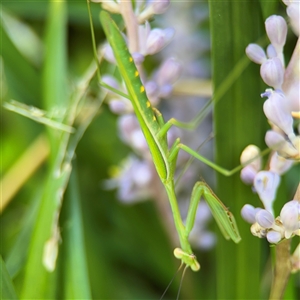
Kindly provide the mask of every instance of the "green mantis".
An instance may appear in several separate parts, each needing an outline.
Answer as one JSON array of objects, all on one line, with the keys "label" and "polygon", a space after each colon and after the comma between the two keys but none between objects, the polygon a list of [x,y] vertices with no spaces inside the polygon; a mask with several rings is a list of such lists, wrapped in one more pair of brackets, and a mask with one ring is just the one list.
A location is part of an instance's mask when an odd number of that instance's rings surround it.
[{"label": "green mantis", "polygon": [[233,216],[225,206],[204,182],[197,182],[194,187],[191,197],[187,218],[185,224],[182,220],[179,209],[175,192],[174,175],[178,153],[181,149],[225,175],[229,175],[240,169],[241,167],[236,168],[231,171],[226,170],[209,161],[185,145],[181,144],[179,137],[169,149],[167,142],[167,132],[173,126],[186,127],[184,124],[174,119],[165,122],[161,113],[155,108],[151,104],[147,97],[145,89],[142,83],[137,69],[123,37],[119,29],[107,12],[103,11],[100,14],[100,19],[108,41],[112,48],[121,75],[125,83],[133,108],[149,147],[156,169],[161,181],[164,186],[168,196],[180,242],[180,248],[175,248],[174,253],[175,257],[181,260],[183,264],[195,271],[200,270],[200,265],[192,251],[188,238],[191,231],[194,225],[196,212],[201,196],[205,198],[220,229],[226,239],[231,239],[237,244],[241,239]]}]

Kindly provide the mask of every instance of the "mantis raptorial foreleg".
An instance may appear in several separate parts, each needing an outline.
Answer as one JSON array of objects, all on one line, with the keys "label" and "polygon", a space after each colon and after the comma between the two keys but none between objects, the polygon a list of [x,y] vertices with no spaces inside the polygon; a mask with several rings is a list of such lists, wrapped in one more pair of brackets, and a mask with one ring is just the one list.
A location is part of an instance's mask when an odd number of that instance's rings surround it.
[{"label": "mantis raptorial foreleg", "polygon": [[191,196],[190,205],[187,217],[185,226],[186,234],[189,235],[194,225],[195,217],[198,204],[200,200],[201,196],[205,199],[210,208],[213,215],[221,231],[226,239],[231,239],[235,242],[238,243],[241,239],[239,235],[235,221],[231,213],[218,198],[209,187],[206,183],[202,182],[197,182],[194,186],[193,191]]}]

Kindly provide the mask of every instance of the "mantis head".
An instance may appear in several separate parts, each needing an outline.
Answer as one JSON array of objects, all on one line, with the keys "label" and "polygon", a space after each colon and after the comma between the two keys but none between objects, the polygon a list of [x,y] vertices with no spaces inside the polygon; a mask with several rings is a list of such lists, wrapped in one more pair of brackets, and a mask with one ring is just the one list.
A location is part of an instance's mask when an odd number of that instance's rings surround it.
[{"label": "mantis head", "polygon": [[181,260],[185,265],[190,267],[193,271],[197,271],[200,270],[200,265],[197,260],[196,256],[194,254],[190,254],[186,252],[179,248],[175,248],[174,251],[174,255],[176,258]]}]

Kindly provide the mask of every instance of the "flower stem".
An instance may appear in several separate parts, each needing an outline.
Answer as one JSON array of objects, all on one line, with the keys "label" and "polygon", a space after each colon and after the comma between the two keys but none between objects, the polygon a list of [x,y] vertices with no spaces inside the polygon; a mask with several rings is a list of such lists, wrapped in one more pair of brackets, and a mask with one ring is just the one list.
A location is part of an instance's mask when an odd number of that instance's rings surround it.
[{"label": "flower stem", "polygon": [[131,1],[126,0],[122,0],[120,3],[121,13],[126,27],[128,40],[128,47],[131,53],[140,51],[139,50],[138,33],[138,25],[137,18],[134,13],[133,10]]},{"label": "flower stem", "polygon": [[287,239],[277,245],[275,250],[276,254],[276,260],[273,280],[269,299],[272,300],[278,299],[282,299],[284,294],[285,289],[291,272],[290,250],[290,246],[291,240]]},{"label": "flower stem", "polygon": [[[291,256],[290,251],[291,239],[287,239],[275,246],[276,258],[274,274],[270,295],[269,299],[272,300],[278,299],[282,299],[284,295],[285,289],[292,270]],[[299,183],[294,199],[300,201],[300,185]]]}]

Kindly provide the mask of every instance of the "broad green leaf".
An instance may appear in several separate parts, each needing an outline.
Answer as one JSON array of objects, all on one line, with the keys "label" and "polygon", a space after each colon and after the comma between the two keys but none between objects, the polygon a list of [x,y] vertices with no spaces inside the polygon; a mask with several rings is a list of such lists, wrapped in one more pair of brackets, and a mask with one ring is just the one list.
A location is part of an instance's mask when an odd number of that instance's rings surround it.
[{"label": "broad green leaf", "polygon": [[18,299],[17,295],[15,290],[11,279],[7,270],[4,262],[2,258],[2,256],[0,256],[0,269],[1,273],[0,275],[1,279],[0,284],[0,293],[1,299],[6,300],[6,299],[9,300]]},{"label": "broad green leaf", "polygon": [[[70,172],[70,166],[61,166],[60,163],[64,152],[62,148],[66,142],[65,139],[61,139],[62,135],[59,136],[53,129],[49,130],[51,146],[50,166],[36,222],[29,249],[29,253],[24,273],[24,279],[21,294],[21,299],[44,298],[53,298],[55,294],[55,280],[56,274],[46,269],[43,263],[45,256],[46,243],[51,241],[55,228],[60,209],[63,194]],[[48,110],[56,109],[60,112],[67,109],[66,88],[66,3],[51,1],[49,7],[49,14],[48,25],[46,33],[46,42],[45,67],[43,77],[43,88],[45,108]],[[59,149],[63,152],[59,154]],[[36,283],[33,286],[32,282]]]},{"label": "broad green leaf", "polygon": [[41,95],[40,83],[41,81],[37,71],[20,53],[12,42],[7,34],[4,26],[1,19],[0,28],[1,35],[0,48],[0,55],[2,56],[3,60],[5,78],[9,89],[9,96],[13,97],[18,100],[24,102],[32,104],[37,102]]},{"label": "broad green leaf", "polygon": [[[249,203],[256,205],[258,200],[253,194],[250,188],[242,183],[238,174],[228,178],[218,174],[217,179],[218,184],[217,193],[222,201],[227,204],[236,217],[242,238],[242,242],[238,245],[229,244],[220,239],[218,243],[217,254],[217,299],[259,299],[261,279],[261,250],[260,241],[252,236],[249,231],[249,224],[240,218],[240,210],[244,204]],[[263,141],[267,123],[262,110],[262,101],[259,94],[265,89],[261,83],[258,66],[252,64],[244,71],[230,88],[215,105],[214,110],[215,139],[216,143],[216,163],[229,169],[239,164],[239,158],[242,151],[248,144],[255,144],[263,147]],[[235,65],[245,58],[245,49],[248,44],[257,40],[264,35],[262,15],[259,3],[253,1],[229,2],[210,1],[210,16],[212,40],[213,66],[213,85],[216,93]]]},{"label": "broad green leaf", "polygon": [[63,269],[64,278],[62,288],[64,292],[64,299],[92,299],[90,287],[90,283],[87,265],[87,258],[85,248],[85,242],[82,215],[82,210],[80,202],[79,182],[77,176],[77,168],[75,167],[72,172],[65,202],[65,225],[63,231],[63,241],[64,239],[61,261],[61,266]]}]

